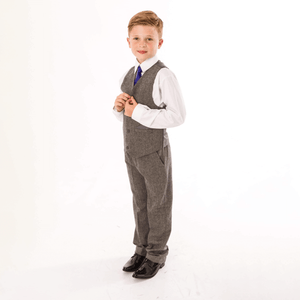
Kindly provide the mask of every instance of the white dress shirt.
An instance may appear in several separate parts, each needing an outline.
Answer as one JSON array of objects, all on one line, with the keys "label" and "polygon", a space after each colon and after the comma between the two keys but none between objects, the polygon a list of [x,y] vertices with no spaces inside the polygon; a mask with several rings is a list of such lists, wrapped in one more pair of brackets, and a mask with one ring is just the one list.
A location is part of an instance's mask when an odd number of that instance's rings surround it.
[{"label": "white dress shirt", "polygon": [[[135,108],[132,115],[132,119],[147,127],[159,129],[175,127],[180,125],[185,121],[186,111],[181,91],[177,80],[173,72],[166,68],[161,68],[158,72],[153,85],[153,91],[152,96],[155,104],[160,107],[166,106],[165,109],[150,109],[147,105],[138,104]],[[141,63],[142,74],[155,64],[158,60],[157,55]],[[114,109],[113,111],[116,117],[121,121],[123,121],[124,110],[120,112]],[[128,71],[120,78],[120,88]],[[136,59],[135,72],[139,65],[138,61]]]}]

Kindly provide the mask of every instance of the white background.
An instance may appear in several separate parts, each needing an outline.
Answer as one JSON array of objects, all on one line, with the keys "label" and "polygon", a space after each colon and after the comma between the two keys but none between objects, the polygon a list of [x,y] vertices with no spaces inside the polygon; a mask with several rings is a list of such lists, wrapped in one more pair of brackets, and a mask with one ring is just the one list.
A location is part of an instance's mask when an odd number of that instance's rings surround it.
[{"label": "white background", "polygon": [[[143,299],[245,299],[299,299],[300,261],[300,149],[299,132],[300,124],[299,87],[300,77],[299,6],[297,1],[150,1],[51,0],[37,1],[3,0],[0,4],[0,285],[1,299]],[[138,281],[120,270],[133,252],[132,238],[134,229],[130,190],[123,152],[122,124],[115,119],[111,110],[119,91],[118,80],[135,62],[126,41],[128,21],[136,12],[149,9],[155,11],[164,22],[164,43],[157,56],[177,75],[186,104],[187,118],[183,125],[169,130],[173,157],[174,197],[173,232],[169,243],[170,253],[166,266],[150,281]]]}]

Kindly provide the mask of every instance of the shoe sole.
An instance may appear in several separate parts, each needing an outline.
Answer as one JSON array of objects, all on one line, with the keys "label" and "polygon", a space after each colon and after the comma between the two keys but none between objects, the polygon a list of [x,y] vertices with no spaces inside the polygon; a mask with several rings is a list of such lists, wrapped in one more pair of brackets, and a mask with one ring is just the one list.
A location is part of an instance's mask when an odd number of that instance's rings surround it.
[{"label": "shoe sole", "polygon": [[134,272],[138,270],[138,268],[136,268],[131,270],[127,270],[123,268],[123,271],[126,272]]}]

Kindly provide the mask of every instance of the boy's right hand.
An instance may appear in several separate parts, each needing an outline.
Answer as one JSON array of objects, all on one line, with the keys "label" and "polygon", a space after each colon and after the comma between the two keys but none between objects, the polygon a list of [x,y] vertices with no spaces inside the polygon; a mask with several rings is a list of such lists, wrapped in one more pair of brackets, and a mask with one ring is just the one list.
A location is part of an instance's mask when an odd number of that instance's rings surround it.
[{"label": "boy's right hand", "polygon": [[126,101],[130,99],[130,95],[127,94],[127,93],[123,93],[116,97],[115,103],[114,105],[117,111],[120,112],[125,108],[125,105]]}]

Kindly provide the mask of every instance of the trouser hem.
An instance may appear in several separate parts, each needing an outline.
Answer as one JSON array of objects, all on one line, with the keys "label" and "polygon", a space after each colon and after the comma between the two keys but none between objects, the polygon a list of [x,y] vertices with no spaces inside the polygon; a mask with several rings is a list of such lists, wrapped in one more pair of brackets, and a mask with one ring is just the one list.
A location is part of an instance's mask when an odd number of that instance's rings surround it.
[{"label": "trouser hem", "polygon": [[[158,251],[157,250],[158,254],[152,253],[155,251],[151,250],[149,250],[149,252],[146,251],[148,250],[144,247],[142,247],[136,246],[136,248],[135,253],[140,254],[138,255],[144,256],[148,259],[155,263],[161,263],[159,264],[165,263],[167,255],[168,255],[169,249],[166,245],[166,250],[163,250],[164,253],[160,253],[163,251]],[[150,251],[152,252],[150,253],[149,253]]]}]

